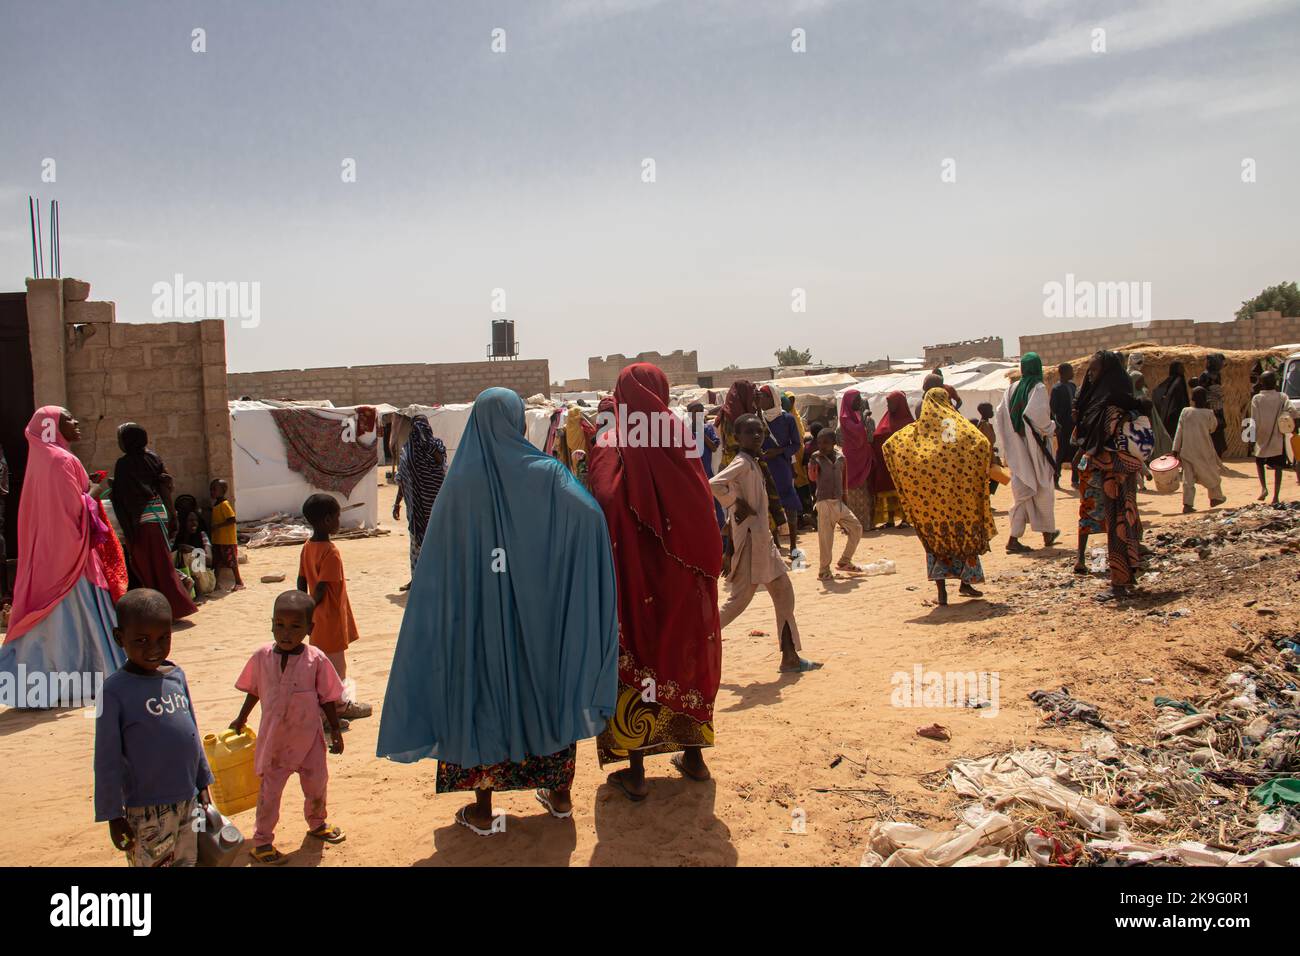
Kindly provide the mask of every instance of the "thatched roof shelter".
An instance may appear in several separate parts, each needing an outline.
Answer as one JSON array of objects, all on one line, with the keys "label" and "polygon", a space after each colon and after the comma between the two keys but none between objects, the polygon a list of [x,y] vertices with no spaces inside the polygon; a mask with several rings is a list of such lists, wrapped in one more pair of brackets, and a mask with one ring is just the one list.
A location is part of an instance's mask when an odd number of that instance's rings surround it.
[{"label": "thatched roof shelter", "polygon": [[[1228,350],[1199,346],[1167,346],[1146,342],[1135,342],[1113,350],[1127,356],[1133,352],[1141,352],[1143,356],[1142,370],[1148,389],[1153,390],[1167,376],[1170,365],[1176,361],[1182,361],[1190,384],[1204,370],[1206,357],[1212,354],[1221,354],[1226,358],[1222,374],[1224,409],[1226,424],[1227,456],[1233,459],[1250,455],[1249,446],[1241,440],[1241,421],[1248,416],[1252,391],[1252,373],[1258,366],[1262,369],[1279,366],[1287,353],[1277,349]],[[1090,355],[1070,360],[1076,371],[1076,381],[1081,381],[1083,373],[1091,359]],[[1043,369],[1049,389],[1057,380],[1055,366]]]}]

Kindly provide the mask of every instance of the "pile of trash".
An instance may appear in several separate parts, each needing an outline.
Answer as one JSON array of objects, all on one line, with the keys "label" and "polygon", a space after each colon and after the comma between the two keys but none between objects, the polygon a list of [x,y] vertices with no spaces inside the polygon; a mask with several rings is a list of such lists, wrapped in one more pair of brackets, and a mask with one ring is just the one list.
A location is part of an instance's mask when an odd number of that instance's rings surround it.
[{"label": "pile of trash", "polygon": [[[255,548],[289,545],[300,545],[312,537],[312,529],[303,516],[284,513],[278,513],[262,519],[238,523],[238,537],[242,547]],[[342,529],[330,535],[331,540],[374,537],[389,534],[389,529],[362,527]]]},{"label": "pile of trash", "polygon": [[[1194,702],[1157,697],[1152,739],[1144,745],[1119,741],[1113,732],[1086,732],[1078,752],[1032,748],[951,762],[945,780],[959,797],[967,799],[952,830],[936,831],[905,822],[875,822],[870,831],[863,866],[1194,865],[1227,866],[1300,865],[1300,643],[1285,637],[1238,652],[1234,659],[1269,657],[1257,663],[1245,662],[1221,681],[1217,691]],[[1035,692],[1037,702],[1049,712],[1104,727],[1092,707],[1062,692]]]}]

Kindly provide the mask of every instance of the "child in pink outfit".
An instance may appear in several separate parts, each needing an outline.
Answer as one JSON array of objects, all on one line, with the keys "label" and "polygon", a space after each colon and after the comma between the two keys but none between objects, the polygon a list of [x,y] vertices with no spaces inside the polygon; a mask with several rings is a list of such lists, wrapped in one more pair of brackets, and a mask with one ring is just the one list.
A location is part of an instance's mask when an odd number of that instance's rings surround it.
[{"label": "child in pink outfit", "polygon": [[237,688],[246,692],[246,700],[230,728],[239,731],[260,699],[262,710],[255,755],[255,769],[261,778],[252,855],[257,862],[280,863],[287,859],[273,847],[274,830],[279,818],[281,797],[290,776],[297,772],[305,799],[304,812],[313,837],[335,844],[346,838],[340,829],[327,824],[326,799],[328,775],[322,713],[331,728],[331,753],[342,754],[343,744],[335,703],[342,698],[343,687],[335,669],[323,652],[304,641],[311,631],[314,602],[306,593],[295,590],[282,593],[276,600],[273,613],[274,642],[255,651],[235,683]]}]

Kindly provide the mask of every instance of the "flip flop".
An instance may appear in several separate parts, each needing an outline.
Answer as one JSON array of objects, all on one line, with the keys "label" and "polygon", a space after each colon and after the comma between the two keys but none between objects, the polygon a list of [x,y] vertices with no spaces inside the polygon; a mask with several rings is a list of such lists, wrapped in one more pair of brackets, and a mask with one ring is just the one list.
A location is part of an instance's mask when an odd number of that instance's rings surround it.
[{"label": "flip flop", "polygon": [[915,734],[926,738],[946,742],[951,740],[951,733],[945,726],[935,723],[917,729]]},{"label": "flip flop", "polygon": [[700,776],[693,773],[685,767],[683,754],[679,753],[670,758],[670,763],[689,779],[696,782],[705,782],[709,780],[711,776],[706,769],[705,776]]},{"label": "flip flop", "polygon": [[824,663],[818,662],[814,662],[801,658],[797,668],[780,668],[780,672],[785,673],[800,673],[812,671],[822,668]]},{"label": "flip flop", "polygon": [[621,771],[616,771],[608,776],[607,781],[611,784],[616,787],[632,802],[642,802],[647,798],[648,794],[638,794],[630,790],[624,782],[621,775]]},{"label": "flip flop", "polygon": [[485,837],[493,836],[496,831],[479,827],[469,821],[466,816],[466,807],[462,807],[455,813],[455,821],[459,824],[469,829],[478,836]]},{"label": "flip flop", "polygon": [[256,862],[269,865],[279,865],[287,861],[288,857],[276,849],[272,846],[266,846],[264,847],[254,847],[251,851],[251,857]]},{"label": "flip flop", "polygon": [[572,806],[568,811],[562,812],[558,812],[554,807],[549,797],[549,790],[539,789],[535,793],[536,800],[543,805],[551,816],[557,819],[566,819],[571,817],[573,813]]},{"label": "flip flop", "polygon": [[346,836],[340,828],[326,824],[308,832],[308,835],[315,838],[331,844],[337,844],[346,840]]}]

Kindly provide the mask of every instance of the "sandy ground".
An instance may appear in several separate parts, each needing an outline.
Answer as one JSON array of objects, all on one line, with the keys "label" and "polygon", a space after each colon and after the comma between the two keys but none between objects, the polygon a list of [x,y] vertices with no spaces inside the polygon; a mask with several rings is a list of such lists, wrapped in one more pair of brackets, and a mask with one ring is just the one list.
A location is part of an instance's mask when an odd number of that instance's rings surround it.
[{"label": "sandy ground", "polygon": [[[1241,636],[1227,625],[1255,616],[1238,584],[1190,597],[1154,584],[1146,608],[1116,608],[1087,600],[1105,586],[1100,578],[1072,579],[1076,497],[1063,491],[1056,498],[1062,541],[1054,550],[1016,557],[1005,555],[1007,488],[994,497],[1000,536],[984,563],[989,579],[983,600],[954,599],[948,608],[935,607],[920,545],[908,530],[882,531],[865,537],[857,557],[862,562],[888,557],[897,563],[897,575],[817,582],[815,534],[801,536],[814,569],[793,575],[805,656],[825,662],[823,670],[798,677],[780,675],[770,602],[762,592],[724,635],[723,680],[716,704],[717,746],[706,754],[715,778],[704,785],[683,779],[662,756],[649,760],[650,799],[633,805],[606,783],[591,740],[579,743],[574,817],[561,822],[548,817],[529,791],[497,795],[508,815],[507,834],[484,840],[455,825],[452,816],[466,796],[433,794],[434,764],[398,765],[374,757],[384,687],[405,600],[396,589],[409,578],[405,527],[389,520],[394,489],[383,486],[379,511],[390,536],[340,542],[362,639],[350,650],[349,669],[376,716],[352,723],[343,756],[330,757],[330,820],[347,830],[347,842],[325,848],[305,835],[295,782],[286,791],[277,845],[293,855],[289,865],[825,865],[858,865],[870,823],[879,817],[931,824],[949,821],[952,796],[924,788],[921,780],[957,756],[982,754],[1032,742],[1077,746],[1082,727],[1045,727],[1026,693],[1067,684],[1076,695],[1100,705],[1104,716],[1143,721],[1157,693],[1183,699],[1210,685],[1232,665],[1220,652]],[[0,818],[6,822],[0,865],[122,865],[103,826],[92,822],[93,723],[79,711],[0,713]],[[261,575],[280,571],[295,579],[298,548],[252,550],[242,573],[250,587],[205,603],[191,625],[176,630],[172,658],[185,667],[202,731],[220,731],[236,713],[241,697],[232,683],[251,650],[269,639],[271,602],[285,584],[259,584]],[[925,670],[997,673],[999,711],[892,707],[893,674]],[[1154,531],[1180,521],[1181,497],[1141,494],[1142,514]],[[1249,504],[1258,490],[1248,464],[1234,464],[1225,484],[1230,506]],[[1292,584],[1272,594],[1276,625],[1298,626]],[[949,744],[917,737],[915,728],[937,721],[953,730]],[[1190,602],[1197,613],[1183,619],[1148,612]],[[1294,554],[1275,563],[1290,582],[1296,578]],[[1299,496],[1294,476],[1285,476],[1284,501]],[[253,812],[234,818],[245,834],[252,830]],[[792,819],[802,814],[806,832],[792,832]]]}]

